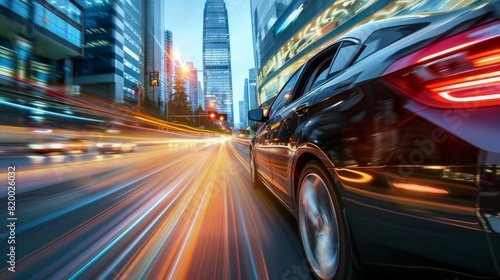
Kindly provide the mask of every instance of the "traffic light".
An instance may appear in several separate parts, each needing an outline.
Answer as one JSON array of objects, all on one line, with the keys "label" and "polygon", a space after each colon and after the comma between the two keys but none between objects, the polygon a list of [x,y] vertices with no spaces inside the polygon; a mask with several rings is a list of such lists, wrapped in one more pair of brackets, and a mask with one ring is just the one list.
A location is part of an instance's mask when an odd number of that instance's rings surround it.
[{"label": "traffic light", "polygon": [[150,86],[159,86],[159,72],[157,71],[152,71],[148,74],[150,74]]},{"label": "traffic light", "polygon": [[218,118],[218,113],[214,111],[208,111],[208,116],[210,119],[214,119],[214,120]]},{"label": "traffic light", "polygon": [[219,114],[218,116],[219,120],[223,121],[227,120],[227,114]]}]

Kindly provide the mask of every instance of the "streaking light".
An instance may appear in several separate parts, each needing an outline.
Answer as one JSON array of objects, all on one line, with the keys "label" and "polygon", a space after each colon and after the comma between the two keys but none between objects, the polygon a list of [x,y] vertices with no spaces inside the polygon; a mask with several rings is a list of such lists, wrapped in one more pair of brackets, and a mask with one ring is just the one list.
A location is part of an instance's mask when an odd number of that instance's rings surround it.
[{"label": "streaking light", "polygon": [[303,4],[301,4],[298,8],[293,11],[283,23],[278,29],[276,33],[278,33],[277,34],[281,32],[285,29],[299,16],[303,9]]},{"label": "streaking light", "polygon": [[[340,178],[345,181],[355,183],[367,183],[373,181],[373,177],[370,175],[364,172],[349,169],[341,168],[337,169],[339,178]],[[354,174],[354,176],[350,176],[340,175],[340,172],[345,172]]]},{"label": "streaking light", "polygon": [[25,110],[36,110],[37,113],[41,113],[45,114],[50,115],[74,119],[89,121],[96,122],[104,122],[106,121],[100,120],[87,118],[69,115],[53,112],[41,109],[36,109],[26,106],[12,103],[0,100],[0,104],[1,104],[12,107]]},{"label": "streaking light", "polygon": [[448,191],[441,189],[423,185],[407,183],[393,183],[393,186],[397,188],[411,191],[418,192],[436,194],[448,194]]}]

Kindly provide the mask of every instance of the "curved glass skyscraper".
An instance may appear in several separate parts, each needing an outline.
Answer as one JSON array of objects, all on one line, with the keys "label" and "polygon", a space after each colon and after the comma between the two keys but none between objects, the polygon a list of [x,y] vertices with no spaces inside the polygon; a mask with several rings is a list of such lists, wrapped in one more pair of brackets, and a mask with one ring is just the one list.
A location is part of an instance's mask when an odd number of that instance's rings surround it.
[{"label": "curved glass skyscraper", "polygon": [[205,4],[204,13],[203,40],[203,65],[205,98],[205,107],[207,111],[217,111],[228,115],[228,121],[233,122],[233,102],[231,64],[230,45],[227,10],[224,0],[207,0]]}]

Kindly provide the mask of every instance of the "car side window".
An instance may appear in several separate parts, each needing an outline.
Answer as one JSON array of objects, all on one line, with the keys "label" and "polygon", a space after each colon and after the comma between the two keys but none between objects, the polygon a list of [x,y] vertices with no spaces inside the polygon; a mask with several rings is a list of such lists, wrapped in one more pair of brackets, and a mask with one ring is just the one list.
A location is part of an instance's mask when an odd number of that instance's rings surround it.
[{"label": "car side window", "polygon": [[313,81],[311,86],[310,90],[312,90],[321,84],[327,79],[329,67],[329,61],[325,61],[319,68]]},{"label": "car side window", "polygon": [[336,53],[337,53],[339,44],[335,44],[337,45],[331,47],[327,54],[315,58],[315,61],[312,61],[312,70],[309,71],[310,75],[308,85],[310,86],[304,92],[309,92],[320,85],[327,80],[331,62]]},{"label": "car side window", "polygon": [[368,37],[364,43],[364,49],[360,53],[356,59],[354,63],[356,63],[375,52],[382,49],[411,34],[425,27],[425,24],[415,24],[413,25],[399,26],[381,29],[374,32]]},{"label": "car side window", "polygon": [[276,97],[273,103],[270,108],[269,113],[269,117],[271,117],[278,111],[284,107],[288,104],[289,104],[292,99],[293,95],[293,90],[298,80],[299,75],[301,71],[297,71],[288,81],[277,96]]},{"label": "car side window", "polygon": [[344,70],[355,55],[360,47],[359,44],[355,44],[349,41],[347,41],[342,43],[342,45],[337,54],[333,60],[328,74],[327,79],[331,78],[335,76]]},{"label": "car side window", "polygon": [[312,72],[310,80],[310,86],[308,90],[309,92],[311,91],[331,78],[337,75],[347,67],[349,63],[359,50],[360,45],[354,42],[349,40],[345,40],[336,44],[329,50],[327,55],[320,57],[316,58],[318,66]]}]

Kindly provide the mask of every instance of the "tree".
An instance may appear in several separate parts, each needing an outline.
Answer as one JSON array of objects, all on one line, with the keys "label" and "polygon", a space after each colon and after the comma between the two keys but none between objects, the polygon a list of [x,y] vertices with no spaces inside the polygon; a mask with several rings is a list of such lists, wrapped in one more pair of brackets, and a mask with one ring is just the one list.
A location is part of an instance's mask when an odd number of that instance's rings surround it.
[{"label": "tree", "polygon": [[191,107],[189,103],[187,101],[187,96],[184,84],[184,80],[182,76],[178,76],[175,81],[174,88],[174,92],[172,95],[172,109],[170,112],[174,115],[184,115],[191,114]]},{"label": "tree", "polygon": [[144,111],[143,112],[150,115],[155,117],[159,117],[161,116],[161,112],[160,109],[152,99],[149,95],[145,94],[142,105]]},{"label": "tree", "polygon": [[206,129],[210,129],[213,128],[213,120],[208,117],[207,118],[207,114],[200,105],[194,112],[194,115],[201,115],[201,117],[197,117],[199,122],[195,123],[195,126],[200,127],[202,127]]},{"label": "tree", "polygon": [[169,119],[173,121],[177,121],[181,123],[192,124],[188,117],[175,117],[181,115],[192,115],[191,109],[191,105],[188,103],[187,98],[186,90],[184,84],[184,80],[182,76],[178,76],[175,80],[174,85],[173,92],[171,96],[171,99],[168,104]]}]

